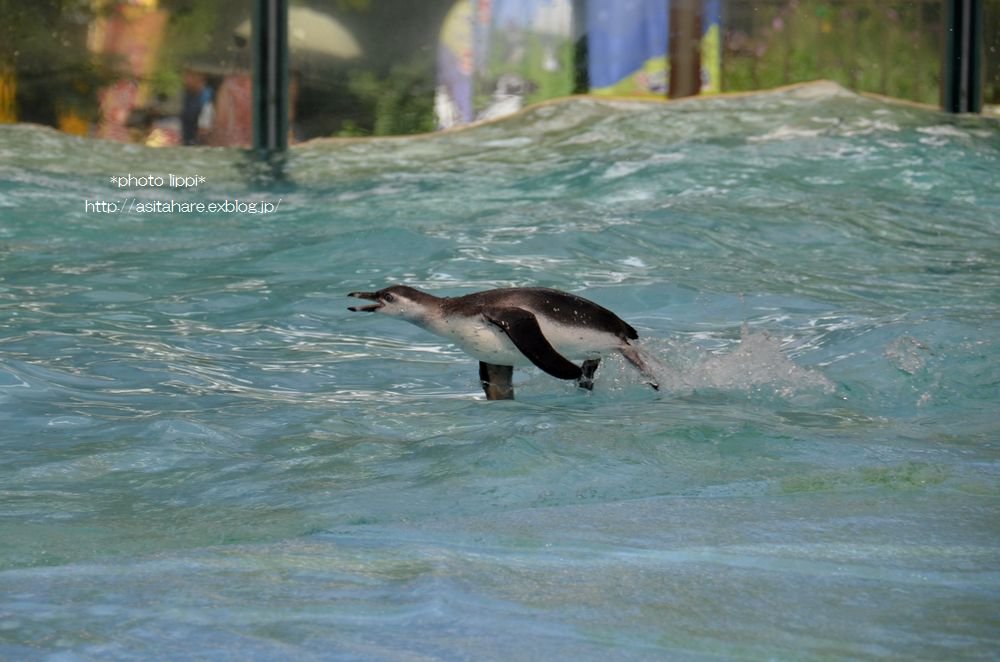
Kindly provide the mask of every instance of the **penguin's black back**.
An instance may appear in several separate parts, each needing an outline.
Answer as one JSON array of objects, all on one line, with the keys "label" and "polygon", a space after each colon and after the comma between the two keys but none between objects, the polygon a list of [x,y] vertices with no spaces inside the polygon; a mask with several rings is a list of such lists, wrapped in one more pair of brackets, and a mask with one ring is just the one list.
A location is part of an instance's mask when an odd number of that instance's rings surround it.
[{"label": "penguin's black back", "polygon": [[637,339],[638,335],[635,329],[611,311],[587,299],[570,293],[548,288],[502,288],[442,299],[442,307],[445,312],[455,314],[476,315],[489,308],[521,308],[550,319],[556,323],[568,326],[579,326],[607,332],[626,340]]}]

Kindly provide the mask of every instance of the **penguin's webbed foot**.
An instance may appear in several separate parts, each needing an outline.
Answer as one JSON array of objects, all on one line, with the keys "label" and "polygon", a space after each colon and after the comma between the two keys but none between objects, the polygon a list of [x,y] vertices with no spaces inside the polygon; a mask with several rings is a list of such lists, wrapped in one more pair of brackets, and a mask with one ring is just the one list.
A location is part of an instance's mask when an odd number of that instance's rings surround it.
[{"label": "penguin's webbed foot", "polygon": [[622,355],[647,379],[646,384],[655,390],[659,392],[659,384],[656,375],[644,360],[638,350],[627,343],[618,348]]},{"label": "penguin's webbed foot", "polygon": [[600,363],[600,359],[588,359],[583,362],[581,368],[582,372],[581,376],[577,379],[577,383],[578,387],[588,390],[593,390],[593,376]]},{"label": "penguin's webbed foot", "polygon": [[479,367],[480,381],[488,400],[499,400],[514,399],[514,392],[512,381],[513,367],[480,362]]}]

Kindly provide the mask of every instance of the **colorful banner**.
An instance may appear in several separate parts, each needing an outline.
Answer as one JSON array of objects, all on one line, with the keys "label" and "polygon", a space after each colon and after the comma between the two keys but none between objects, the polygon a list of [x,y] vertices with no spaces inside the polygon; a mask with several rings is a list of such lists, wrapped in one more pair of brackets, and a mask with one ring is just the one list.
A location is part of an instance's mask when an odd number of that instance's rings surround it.
[{"label": "colorful banner", "polygon": [[[574,48],[572,0],[459,0],[449,13],[440,36],[437,91],[435,103],[439,127],[444,128],[458,124],[507,115],[532,102],[570,94],[574,88]],[[671,0],[585,0],[590,92],[600,95],[633,96],[665,96],[670,88],[669,36]],[[702,95],[721,91],[721,0],[703,0],[701,9],[700,68]]]},{"label": "colorful banner", "polygon": [[588,68],[591,93],[603,95],[665,95],[668,88],[668,33],[668,0],[588,0],[587,5]]}]

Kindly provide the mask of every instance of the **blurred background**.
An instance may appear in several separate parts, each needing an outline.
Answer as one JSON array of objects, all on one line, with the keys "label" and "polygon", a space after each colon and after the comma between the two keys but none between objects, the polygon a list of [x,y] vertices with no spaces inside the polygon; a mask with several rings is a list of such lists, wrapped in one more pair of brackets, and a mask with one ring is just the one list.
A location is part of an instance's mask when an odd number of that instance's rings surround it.
[{"label": "blurred background", "polygon": [[[852,89],[935,105],[943,103],[949,0],[346,0],[292,0],[288,20],[289,142],[327,136],[358,136],[419,133],[502,116],[531,103],[576,93],[618,96],[674,97],[754,90],[825,77]],[[189,145],[248,146],[252,143],[252,0],[0,0],[0,123],[35,122],[78,135],[158,146]],[[982,0],[980,37],[983,112],[995,113],[1000,96],[1000,0]]]}]

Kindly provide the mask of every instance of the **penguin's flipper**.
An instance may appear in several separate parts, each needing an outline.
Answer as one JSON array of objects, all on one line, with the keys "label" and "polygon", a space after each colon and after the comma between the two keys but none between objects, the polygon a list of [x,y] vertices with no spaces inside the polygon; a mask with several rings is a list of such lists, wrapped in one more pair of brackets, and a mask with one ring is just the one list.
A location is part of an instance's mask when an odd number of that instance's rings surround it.
[{"label": "penguin's flipper", "polygon": [[479,367],[480,380],[488,400],[497,400],[514,399],[514,392],[512,384],[513,367],[480,362]]},{"label": "penguin's flipper", "polygon": [[583,374],[582,369],[557,352],[542,333],[536,318],[531,312],[520,308],[495,308],[484,311],[485,318],[503,330],[521,353],[540,369],[553,376],[562,379],[579,379]]}]

